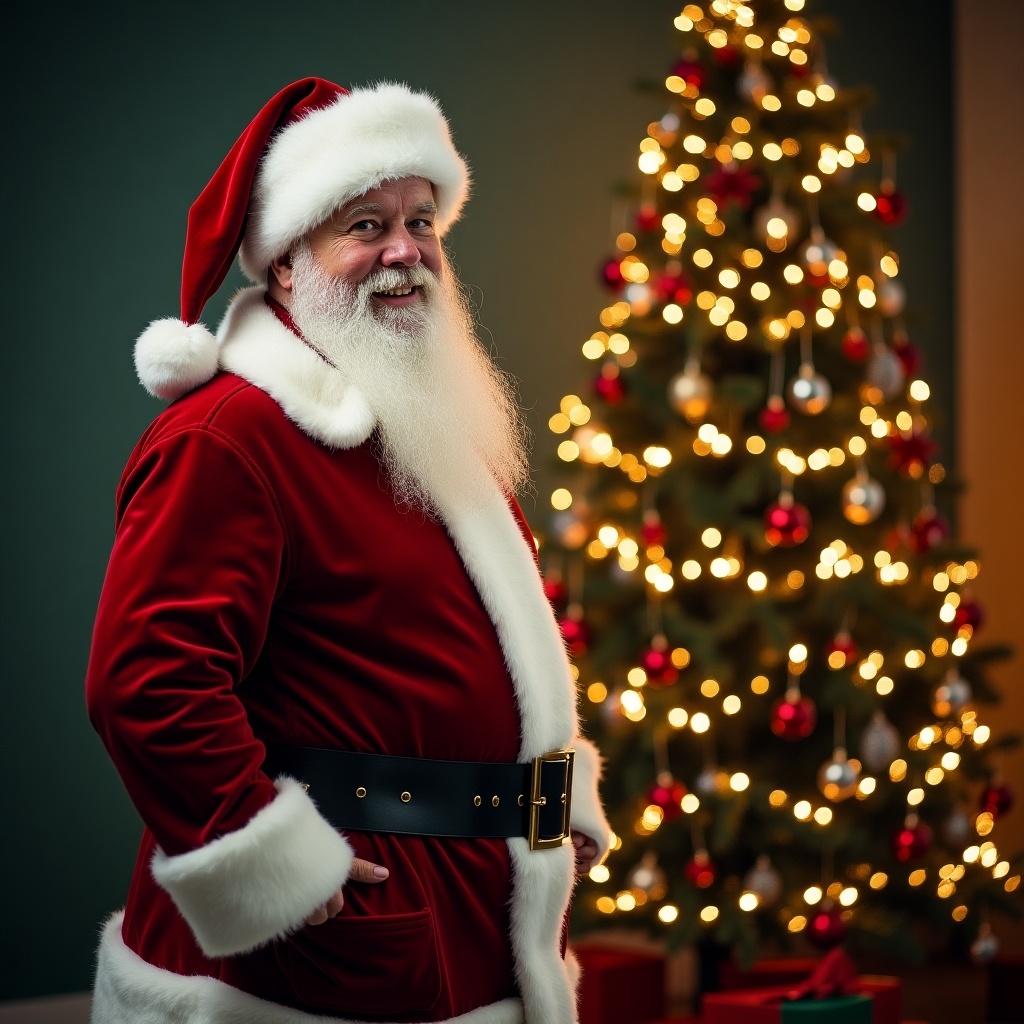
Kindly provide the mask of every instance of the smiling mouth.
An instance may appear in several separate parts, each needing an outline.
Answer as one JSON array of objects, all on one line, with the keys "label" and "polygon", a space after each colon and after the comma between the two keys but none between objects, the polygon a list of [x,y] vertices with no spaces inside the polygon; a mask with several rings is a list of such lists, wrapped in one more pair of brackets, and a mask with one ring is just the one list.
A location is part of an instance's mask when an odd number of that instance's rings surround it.
[{"label": "smiling mouth", "polygon": [[384,297],[406,297],[411,295],[418,291],[418,286],[404,286],[395,288],[373,292],[373,296]]}]

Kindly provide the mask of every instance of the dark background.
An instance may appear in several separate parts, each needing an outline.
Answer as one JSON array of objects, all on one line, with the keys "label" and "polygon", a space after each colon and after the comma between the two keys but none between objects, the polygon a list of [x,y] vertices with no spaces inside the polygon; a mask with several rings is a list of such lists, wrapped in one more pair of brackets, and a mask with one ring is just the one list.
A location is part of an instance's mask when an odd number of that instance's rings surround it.
[{"label": "dark background", "polygon": [[[3,474],[0,636],[3,669],[0,774],[4,826],[0,840],[3,936],[1,1000],[88,988],[98,923],[124,901],[141,826],[84,714],[82,688],[92,617],[112,536],[114,486],[129,451],[158,408],[133,379],[132,344],[149,319],[176,314],[185,212],[231,144],[265,100],[289,81],[314,73],[345,85],[396,78],[438,95],[474,172],[474,198],[448,240],[502,361],[518,378],[536,436],[537,496],[524,505],[540,522],[551,483],[546,467],[554,446],[544,424],[563,393],[577,389],[586,371],[578,351],[604,301],[594,270],[612,246],[612,187],[634,173],[637,143],[665,107],[660,96],[634,92],[636,78],[664,78],[680,39],[670,22],[683,4],[666,0],[522,0],[514,4],[464,0],[428,5],[396,0],[385,6],[343,2],[207,3],[47,5],[6,24],[3,61],[6,72],[3,281],[6,287],[0,442]],[[947,464],[953,430],[951,17],[949,0],[808,0],[808,15],[832,14],[842,29],[829,46],[830,70],[841,84],[869,83],[879,95],[864,127],[906,132],[911,144],[899,161],[899,183],[912,201],[912,217],[896,236],[915,340],[925,351]],[[241,276],[237,271],[206,309],[212,327]]]}]

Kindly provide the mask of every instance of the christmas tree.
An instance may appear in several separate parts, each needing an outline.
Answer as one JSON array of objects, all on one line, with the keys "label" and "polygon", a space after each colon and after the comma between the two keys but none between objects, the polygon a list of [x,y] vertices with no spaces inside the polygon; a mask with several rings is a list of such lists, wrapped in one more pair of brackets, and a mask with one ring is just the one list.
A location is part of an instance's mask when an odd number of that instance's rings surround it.
[{"label": "christmas tree", "polygon": [[1012,737],[993,737],[985,708],[995,701],[984,666],[1006,651],[975,642],[984,614],[970,594],[979,562],[956,542],[940,509],[949,483],[931,434],[930,392],[906,324],[914,322],[888,231],[906,216],[906,201],[896,185],[896,140],[870,137],[863,126],[869,91],[841,87],[829,74],[818,26],[805,16],[803,0],[716,0],[686,5],[674,22],[682,55],[663,83],[666,111],[641,140],[629,216],[601,273],[611,297],[581,352],[590,365],[587,382],[549,421],[563,469],[541,555],[548,589],[576,667],[587,726],[608,759],[603,792],[616,833],[615,850],[580,888],[577,925],[645,924],[676,946],[712,937],[749,960],[768,943],[783,948],[801,937],[824,949],[845,939],[852,948],[913,955],[949,936],[987,956],[989,911],[1015,911],[1020,867],[998,847],[998,820],[1012,802],[1012,791],[990,769],[991,750]]}]

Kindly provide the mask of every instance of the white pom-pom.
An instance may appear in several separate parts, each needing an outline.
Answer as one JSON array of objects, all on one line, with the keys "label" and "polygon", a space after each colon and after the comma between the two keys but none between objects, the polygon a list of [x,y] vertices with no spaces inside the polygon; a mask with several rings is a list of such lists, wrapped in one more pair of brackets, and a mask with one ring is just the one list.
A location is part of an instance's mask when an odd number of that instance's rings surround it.
[{"label": "white pom-pom", "polygon": [[138,378],[147,391],[155,397],[170,400],[176,399],[211,379],[218,370],[218,345],[216,339],[206,327],[199,323],[189,325],[176,318],[170,317],[154,321],[139,337],[135,345],[134,358]]}]

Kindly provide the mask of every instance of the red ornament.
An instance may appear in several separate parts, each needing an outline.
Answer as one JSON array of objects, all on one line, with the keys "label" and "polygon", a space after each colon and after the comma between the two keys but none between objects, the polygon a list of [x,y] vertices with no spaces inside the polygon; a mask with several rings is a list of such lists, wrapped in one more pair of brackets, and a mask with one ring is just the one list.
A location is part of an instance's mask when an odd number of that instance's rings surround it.
[{"label": "red ornament", "polygon": [[641,538],[646,549],[656,545],[663,547],[667,537],[667,532],[657,511],[652,509],[644,513],[641,529]]},{"label": "red ornament", "polygon": [[559,609],[564,608],[568,598],[568,593],[567,588],[563,581],[557,577],[544,578],[543,587],[545,596],[554,608]]},{"label": "red ornament", "polygon": [[700,889],[706,889],[714,883],[716,876],[715,867],[706,850],[697,850],[693,858],[686,865],[684,869],[684,875],[691,884]]},{"label": "red ornament", "polygon": [[700,89],[704,84],[707,77],[707,71],[705,67],[695,60],[684,57],[675,63],[671,70],[671,74],[683,79],[688,84]]},{"label": "red ornament", "polygon": [[824,901],[810,914],[805,931],[806,938],[819,949],[829,949],[838,945],[845,939],[847,928],[841,910],[829,901]]},{"label": "red ornament", "polygon": [[725,45],[725,46],[713,49],[712,53],[715,63],[722,68],[733,68],[739,63],[742,55],[739,47],[729,44]]},{"label": "red ornament", "polygon": [[619,259],[613,257],[602,264],[600,271],[600,282],[610,291],[617,292],[622,288],[625,283],[622,273]]},{"label": "red ornament", "polygon": [[918,554],[924,554],[949,539],[951,532],[949,524],[934,508],[924,508],[912,521],[910,529],[911,542],[914,549]]},{"label": "red ornament", "polygon": [[648,683],[651,687],[656,689],[670,685],[678,679],[678,671],[672,661],[663,637],[660,643],[656,639],[652,644],[643,654],[641,660],[641,666],[646,674]]},{"label": "red ornament", "polygon": [[733,168],[723,166],[706,176],[704,182],[709,194],[715,201],[719,207],[724,207],[729,201],[735,201],[745,210],[751,207],[754,195],[762,187],[762,179],[746,167],[741,166]]},{"label": "red ornament", "polygon": [[[833,668],[842,668],[848,666],[854,662],[858,655],[858,649],[851,636],[848,632],[838,632],[829,644],[826,651],[828,664]],[[842,655],[843,663],[838,665],[838,658],[833,659],[833,655]]]},{"label": "red ornament", "polygon": [[769,505],[764,512],[765,538],[772,547],[792,547],[798,545],[808,538],[811,523],[810,514],[806,507],[793,501],[791,497],[787,500],[783,499]]},{"label": "red ornament", "polygon": [[687,791],[685,786],[668,772],[663,772],[648,792],[647,797],[648,803],[657,806],[662,809],[665,821],[673,820],[682,814],[681,802]]},{"label": "red ornament", "polygon": [[912,540],[909,528],[905,521],[900,520],[895,527],[886,533],[884,543],[886,550],[893,554],[912,545]]},{"label": "red ornament", "polygon": [[913,377],[920,369],[923,362],[923,357],[919,348],[904,338],[903,342],[896,340],[893,349],[902,366],[907,377]]},{"label": "red ornament", "polygon": [[689,280],[682,273],[675,273],[665,272],[658,276],[655,282],[655,290],[658,297],[662,302],[675,302],[681,306],[687,305],[692,300],[692,291]]},{"label": "red ornament", "polygon": [[635,216],[635,223],[638,230],[642,232],[650,232],[659,228],[661,224],[661,218],[658,210],[656,206],[645,205],[640,207]]},{"label": "red ornament", "polygon": [[924,467],[930,464],[931,458],[938,449],[938,445],[925,434],[913,432],[908,436],[898,432],[887,439],[890,453],[888,462],[890,467],[899,471],[905,475],[919,476]]},{"label": "red ornament", "polygon": [[884,184],[882,190],[875,196],[876,204],[874,212],[877,219],[888,226],[897,226],[905,220],[908,214],[908,205],[904,195],[891,186],[887,187]]},{"label": "red ornament", "polygon": [[985,614],[982,608],[977,602],[969,600],[965,601],[962,600],[956,609],[952,624],[955,630],[959,631],[964,626],[970,626],[975,633],[985,622]]},{"label": "red ornament", "polygon": [[918,820],[906,823],[894,836],[892,844],[895,857],[902,862],[914,861],[924,856],[932,846],[933,838],[931,830],[924,822]]},{"label": "red ornament", "polygon": [[626,388],[624,380],[617,372],[617,367],[612,366],[613,374],[606,373],[604,367],[595,380],[594,385],[595,394],[608,405],[618,405],[623,399],[626,393]]},{"label": "red ornament", "polygon": [[766,406],[759,412],[759,421],[762,428],[768,433],[778,433],[788,428],[790,421],[790,415],[781,396],[777,395],[771,395],[768,400]]},{"label": "red ornament", "polygon": [[841,345],[843,354],[848,361],[855,363],[861,363],[865,361],[870,353],[870,343],[866,334],[860,327],[851,327],[843,337]]},{"label": "red ornament", "polygon": [[1014,795],[1011,789],[1004,783],[991,783],[982,791],[980,802],[982,809],[992,814],[993,818],[998,818],[1010,810],[1014,802]]},{"label": "red ornament", "polygon": [[771,711],[771,728],[774,734],[782,738],[793,741],[804,739],[813,732],[816,722],[816,706],[810,698],[799,694],[792,696],[788,694],[776,702]]},{"label": "red ornament", "polygon": [[589,642],[589,630],[583,619],[581,610],[576,606],[570,606],[566,613],[556,619],[571,657],[578,657],[586,652]]}]

